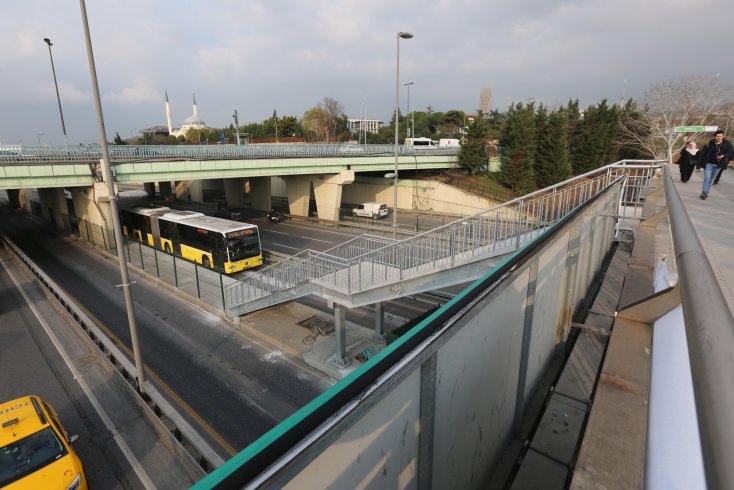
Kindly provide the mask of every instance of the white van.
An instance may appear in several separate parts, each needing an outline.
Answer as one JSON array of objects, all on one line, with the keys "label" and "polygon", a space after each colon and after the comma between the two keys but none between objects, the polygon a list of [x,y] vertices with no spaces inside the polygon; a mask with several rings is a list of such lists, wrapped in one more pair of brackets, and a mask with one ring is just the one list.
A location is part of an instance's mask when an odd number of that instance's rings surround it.
[{"label": "white van", "polygon": [[404,141],[404,146],[412,146],[417,147],[421,149],[428,148],[437,148],[436,142],[429,138],[423,137],[417,138],[406,138]]},{"label": "white van", "polygon": [[360,204],[357,208],[352,209],[352,216],[358,216],[374,218],[382,218],[388,215],[388,208],[386,203],[370,202]]},{"label": "white van", "polygon": [[443,139],[439,139],[438,146],[439,148],[452,147],[459,147],[460,145],[460,141],[459,139],[449,138],[441,138]]}]

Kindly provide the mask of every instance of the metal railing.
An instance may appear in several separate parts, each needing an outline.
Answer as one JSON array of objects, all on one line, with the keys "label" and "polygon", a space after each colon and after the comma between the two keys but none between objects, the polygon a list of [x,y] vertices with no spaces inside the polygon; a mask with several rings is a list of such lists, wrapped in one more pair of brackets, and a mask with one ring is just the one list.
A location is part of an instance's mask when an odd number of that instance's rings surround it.
[{"label": "metal railing", "polygon": [[[110,145],[109,150],[112,163],[164,160],[215,160],[277,158],[352,157],[388,155],[394,155],[395,149],[394,145],[296,144],[250,144],[246,145],[145,145],[141,146],[125,145]],[[98,162],[102,157],[101,146],[73,146],[67,147],[44,146],[14,146],[0,148],[0,164],[24,163],[63,163]],[[434,155],[438,156],[459,154],[456,147],[421,149],[399,146],[399,155]]]},{"label": "metal railing", "polygon": [[701,243],[674,185],[669,169],[666,169],[665,184],[666,197],[676,258],[690,362],[706,480],[708,488],[734,488],[734,467],[730,464],[734,449],[734,426],[731,421],[734,410],[734,384],[731,373],[734,348],[734,319]]},{"label": "metal railing", "polygon": [[638,206],[645,186],[658,168],[648,161],[643,165],[633,165],[640,162],[618,162],[500,205],[474,214],[437,228],[400,241],[367,235],[363,235],[324,252],[306,250],[250,276],[242,281],[225,288],[225,304],[229,310],[278,291],[283,291],[310,282],[347,294],[353,294],[379,286],[397,283],[405,279],[511,252],[530,242],[577,207],[620,179],[623,187],[621,208]]}]

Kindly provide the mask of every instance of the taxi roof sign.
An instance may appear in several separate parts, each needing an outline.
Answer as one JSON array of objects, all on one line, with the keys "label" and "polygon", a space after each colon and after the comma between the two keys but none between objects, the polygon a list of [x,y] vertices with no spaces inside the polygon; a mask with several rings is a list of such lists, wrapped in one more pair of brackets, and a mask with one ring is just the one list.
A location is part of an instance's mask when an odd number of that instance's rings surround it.
[{"label": "taxi roof sign", "polygon": [[673,129],[676,133],[695,132],[715,132],[720,128],[717,126],[677,126]]}]

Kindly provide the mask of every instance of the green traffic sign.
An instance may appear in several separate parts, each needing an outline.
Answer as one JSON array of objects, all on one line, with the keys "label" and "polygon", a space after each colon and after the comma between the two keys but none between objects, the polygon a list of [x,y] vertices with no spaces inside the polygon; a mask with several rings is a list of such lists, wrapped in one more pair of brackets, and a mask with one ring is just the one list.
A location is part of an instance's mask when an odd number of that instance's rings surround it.
[{"label": "green traffic sign", "polygon": [[718,126],[678,126],[674,128],[674,131],[678,133],[693,132],[712,132],[718,130]]}]

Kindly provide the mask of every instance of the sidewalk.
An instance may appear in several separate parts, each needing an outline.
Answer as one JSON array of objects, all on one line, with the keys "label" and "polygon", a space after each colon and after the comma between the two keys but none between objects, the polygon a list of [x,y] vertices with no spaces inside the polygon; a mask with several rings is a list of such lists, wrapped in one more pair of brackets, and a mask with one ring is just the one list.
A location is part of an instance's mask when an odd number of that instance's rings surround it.
[{"label": "sidewalk", "polygon": [[685,183],[680,182],[679,171],[676,165],[670,165],[671,172],[678,192],[694,227],[729,307],[734,316],[734,256],[733,252],[734,238],[734,169],[728,168],[724,172],[719,184],[711,187],[708,198],[704,201],[699,198],[703,180],[703,172],[695,172],[689,181]]}]

